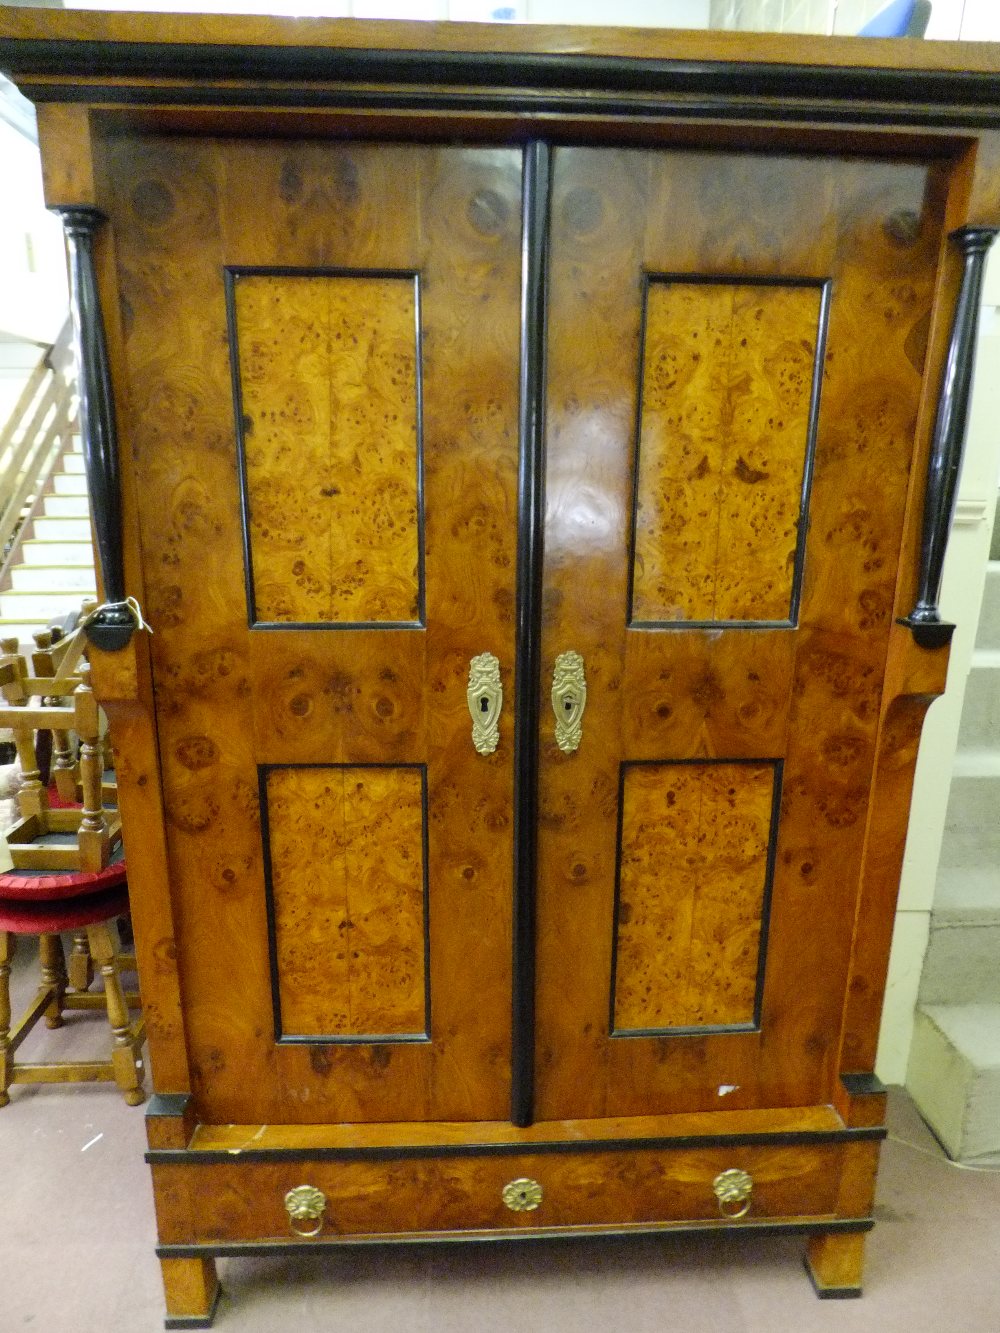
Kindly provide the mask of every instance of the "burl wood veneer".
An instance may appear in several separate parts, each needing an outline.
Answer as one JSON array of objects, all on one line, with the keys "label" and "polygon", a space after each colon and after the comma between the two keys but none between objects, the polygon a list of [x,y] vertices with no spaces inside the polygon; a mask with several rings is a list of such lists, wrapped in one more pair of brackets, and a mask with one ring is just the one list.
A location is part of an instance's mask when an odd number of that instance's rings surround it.
[{"label": "burl wood veneer", "polygon": [[[858,1295],[885,1102],[872,1070],[920,723],[945,681],[949,633],[935,606],[965,424],[983,259],[1000,219],[1000,50],[986,47],[601,30],[128,16],[14,9],[0,18],[0,59],[38,105],[47,199],[61,211],[71,243],[90,475],[108,606],[91,626],[95,685],[112,720],[156,1096],[147,1119],[169,1324],[189,1328],[212,1319],[216,1255],[390,1241],[710,1229],[808,1232],[807,1262],[820,1295]],[[124,596],[137,597],[155,634],[134,627]],[[495,738],[479,735],[503,694]]]}]

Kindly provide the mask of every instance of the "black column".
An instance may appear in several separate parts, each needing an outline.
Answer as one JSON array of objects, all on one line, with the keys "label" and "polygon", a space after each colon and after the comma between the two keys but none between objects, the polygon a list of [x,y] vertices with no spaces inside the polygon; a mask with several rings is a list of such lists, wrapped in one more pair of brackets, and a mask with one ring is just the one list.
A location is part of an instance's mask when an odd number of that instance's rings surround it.
[{"label": "black column", "polygon": [[985,227],[963,227],[950,234],[950,239],[960,247],[964,258],[962,281],[953,320],[945,368],[941,386],[927,476],[916,605],[901,623],[910,627],[917,643],[923,647],[938,647],[949,643],[955,627],[940,620],[938,605],[945,555],[954,509],[968,419],[985,258],[998,229]]},{"label": "black column", "polygon": [[125,603],[118,448],[115,415],[104,324],[101,311],[93,257],[93,236],[106,217],[97,207],[78,205],[55,205],[52,210],[61,216],[67,241],[70,278],[70,303],[77,361],[80,419],[88,487],[91,498],[99,561],[106,605],[87,627],[87,637],[99,648],[111,652],[126,647],[135,628],[135,619]]}]

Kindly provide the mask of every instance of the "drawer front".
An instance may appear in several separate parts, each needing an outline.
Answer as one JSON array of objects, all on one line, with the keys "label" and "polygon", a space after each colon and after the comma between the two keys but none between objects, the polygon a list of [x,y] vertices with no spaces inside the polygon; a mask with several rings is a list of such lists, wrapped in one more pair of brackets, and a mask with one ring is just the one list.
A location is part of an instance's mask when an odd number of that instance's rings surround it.
[{"label": "drawer front", "polygon": [[[530,1230],[579,1226],[610,1227],[662,1223],[733,1223],[835,1215],[844,1146],[829,1145],[690,1150],[641,1149],[355,1161],[310,1160],[162,1165],[153,1167],[162,1243],[298,1239],[284,1201],[289,1191],[305,1185],[322,1192],[326,1202],[320,1219],[298,1219],[299,1234],[317,1230],[316,1239],[425,1233]],[[745,1173],[752,1185],[747,1199],[739,1191],[748,1182],[734,1175],[725,1179],[735,1190],[720,1201],[715,1182],[726,1171]],[[517,1181],[535,1182],[540,1190],[530,1187],[505,1189]]]}]

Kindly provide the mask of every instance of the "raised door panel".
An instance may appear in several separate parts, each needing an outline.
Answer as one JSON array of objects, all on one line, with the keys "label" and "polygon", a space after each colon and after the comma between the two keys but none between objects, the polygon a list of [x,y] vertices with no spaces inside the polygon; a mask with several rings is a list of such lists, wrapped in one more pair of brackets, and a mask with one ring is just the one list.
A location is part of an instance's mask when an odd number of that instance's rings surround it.
[{"label": "raised door panel", "polygon": [[104,164],[102,197],[116,242],[139,493],[169,848],[188,1042],[199,1114],[220,1122],[504,1118],[509,1107],[512,721],[506,709],[494,753],[477,753],[466,694],[471,659],[495,653],[510,697],[514,656],[520,263],[520,154],[515,151],[128,137],[112,142]]},{"label": "raised door panel", "polygon": [[829,1099],[853,922],[895,577],[942,220],[940,180],[928,164],[768,156],[557,149],[554,168],[549,316],[543,670],[548,681],[562,652],[580,653],[587,689],[580,747],[567,753],[556,744],[550,711],[542,718],[538,898],[537,1116],[547,1118],[816,1103]]}]

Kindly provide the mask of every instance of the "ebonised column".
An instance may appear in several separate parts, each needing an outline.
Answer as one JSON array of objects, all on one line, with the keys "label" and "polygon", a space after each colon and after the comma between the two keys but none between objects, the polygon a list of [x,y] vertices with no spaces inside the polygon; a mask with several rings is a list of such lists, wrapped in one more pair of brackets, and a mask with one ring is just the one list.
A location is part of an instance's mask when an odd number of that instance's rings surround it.
[{"label": "ebonised column", "polygon": [[914,609],[900,622],[910,627],[919,646],[931,648],[949,643],[954,626],[941,621],[938,606],[944,561],[953,513],[967,427],[985,259],[998,229],[968,226],[955,230],[949,238],[961,248],[964,260],[961,285],[954,316],[936,416],[926,486],[917,595]]},{"label": "ebonised column", "polygon": [[93,238],[106,216],[96,207],[81,205],[55,205],[52,210],[61,216],[68,247],[70,282],[70,302],[78,368],[80,419],[88,487],[90,494],[105,603],[87,627],[87,636],[97,647],[109,652],[126,647],[137,624],[126,600],[123,564],[118,442],[106,340],[93,259]]}]

